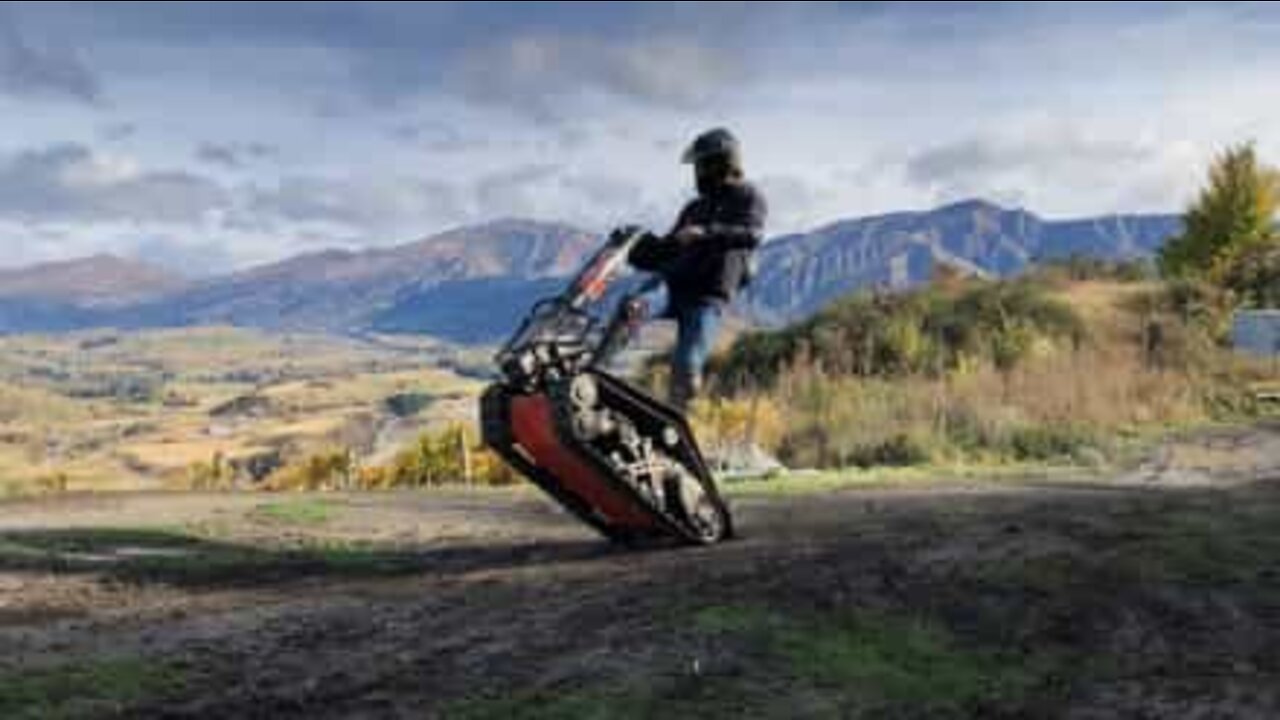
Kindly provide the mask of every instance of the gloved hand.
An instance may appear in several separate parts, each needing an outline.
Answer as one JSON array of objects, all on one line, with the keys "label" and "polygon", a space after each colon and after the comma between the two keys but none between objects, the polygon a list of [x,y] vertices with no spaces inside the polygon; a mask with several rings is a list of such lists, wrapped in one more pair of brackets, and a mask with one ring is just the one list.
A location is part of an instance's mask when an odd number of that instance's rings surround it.
[{"label": "gloved hand", "polygon": [[[627,262],[637,269],[648,272],[658,272],[670,256],[673,245],[664,238],[636,229],[643,233],[643,237],[630,249]],[[619,238],[629,237],[629,235],[620,235]],[[618,229],[615,233],[621,232],[625,229]]]},{"label": "gloved hand", "polygon": [[621,226],[613,230],[610,234],[610,240],[613,242],[619,242],[624,239],[637,234],[646,233],[643,227],[639,225],[632,224]]}]

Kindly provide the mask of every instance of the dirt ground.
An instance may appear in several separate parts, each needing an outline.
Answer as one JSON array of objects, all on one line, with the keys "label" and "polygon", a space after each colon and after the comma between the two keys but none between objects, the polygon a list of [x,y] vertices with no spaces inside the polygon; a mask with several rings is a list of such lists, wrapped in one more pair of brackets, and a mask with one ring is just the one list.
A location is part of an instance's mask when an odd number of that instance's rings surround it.
[{"label": "dirt ground", "polygon": [[0,717],[369,718],[859,717],[1273,718],[1280,712],[1280,428],[1203,433],[1169,444],[1132,471],[1101,476],[827,487],[757,485],[729,490],[742,538],[713,548],[635,551],[611,548],[528,489],[312,496],[246,494],[73,496],[0,504]]}]

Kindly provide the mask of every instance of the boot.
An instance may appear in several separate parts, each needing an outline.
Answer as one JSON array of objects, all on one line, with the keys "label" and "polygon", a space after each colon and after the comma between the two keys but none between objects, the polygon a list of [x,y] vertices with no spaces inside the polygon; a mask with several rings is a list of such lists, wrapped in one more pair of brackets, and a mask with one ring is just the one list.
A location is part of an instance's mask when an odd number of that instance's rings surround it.
[{"label": "boot", "polygon": [[701,379],[698,375],[680,371],[674,371],[672,375],[669,390],[669,403],[683,414],[687,414],[690,405],[701,391]]}]

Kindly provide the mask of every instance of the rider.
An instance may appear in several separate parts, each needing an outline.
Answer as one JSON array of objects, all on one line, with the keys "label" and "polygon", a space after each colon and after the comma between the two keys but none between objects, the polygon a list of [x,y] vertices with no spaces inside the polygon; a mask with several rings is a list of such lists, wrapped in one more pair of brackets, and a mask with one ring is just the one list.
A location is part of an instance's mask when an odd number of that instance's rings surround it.
[{"label": "rider", "polygon": [[639,269],[660,274],[667,288],[668,302],[664,317],[676,320],[678,327],[677,341],[671,361],[670,401],[683,411],[701,389],[704,365],[717,337],[724,307],[731,302],[738,290],[750,281],[753,270],[753,252],[762,240],[767,207],[762,194],[744,179],[740,143],[727,129],[716,128],[700,134],[685,151],[681,161],[694,166],[697,196],[684,207],[669,234],[647,238],[630,253],[629,262]]}]

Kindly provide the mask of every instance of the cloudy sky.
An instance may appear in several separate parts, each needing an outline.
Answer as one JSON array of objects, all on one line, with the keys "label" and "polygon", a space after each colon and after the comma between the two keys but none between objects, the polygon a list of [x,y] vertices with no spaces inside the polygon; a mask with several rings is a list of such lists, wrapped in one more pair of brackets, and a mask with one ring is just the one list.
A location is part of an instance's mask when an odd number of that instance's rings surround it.
[{"label": "cloudy sky", "polygon": [[562,220],[597,230],[626,220],[664,226],[691,190],[678,151],[696,131],[723,123],[744,139],[748,169],[770,198],[773,232],[793,231],[848,216],[917,208],[977,195],[1053,217],[1178,209],[1188,200],[1209,157],[1228,143],[1255,139],[1263,156],[1280,157],[1280,11],[1261,3],[990,3],[484,3],[300,2],[84,3],[0,3],[0,266],[105,252],[145,258],[197,275],[328,247],[366,247],[408,241],[452,226],[507,216]]}]

